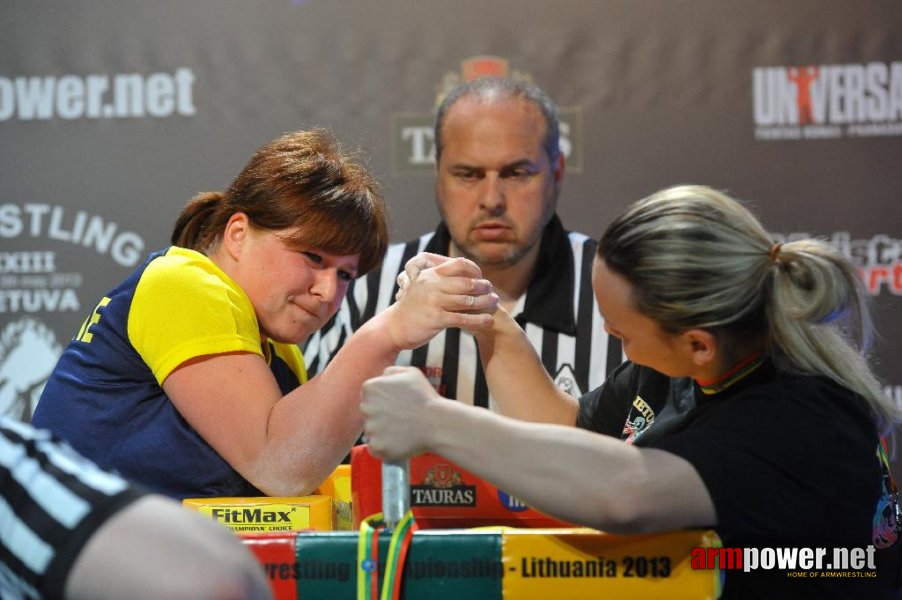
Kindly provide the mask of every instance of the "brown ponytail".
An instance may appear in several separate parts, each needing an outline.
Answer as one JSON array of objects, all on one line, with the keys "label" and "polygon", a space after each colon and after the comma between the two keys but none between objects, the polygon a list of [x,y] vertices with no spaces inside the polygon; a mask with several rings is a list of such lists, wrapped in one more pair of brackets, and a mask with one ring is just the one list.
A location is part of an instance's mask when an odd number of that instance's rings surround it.
[{"label": "brown ponytail", "polygon": [[203,252],[211,246],[218,232],[209,226],[217,209],[223,202],[223,194],[219,192],[201,192],[192,198],[181,211],[174,225],[170,241],[174,245]]}]

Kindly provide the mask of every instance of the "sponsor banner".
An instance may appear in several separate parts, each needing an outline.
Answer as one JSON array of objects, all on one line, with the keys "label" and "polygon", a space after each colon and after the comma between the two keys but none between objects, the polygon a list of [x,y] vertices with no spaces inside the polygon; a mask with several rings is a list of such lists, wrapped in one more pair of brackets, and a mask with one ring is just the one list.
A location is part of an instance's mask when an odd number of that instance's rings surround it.
[{"label": "sponsor banner", "polygon": [[[410,486],[410,508],[418,524],[425,528],[452,528],[503,525],[532,528],[570,526],[571,524],[548,516],[450,461],[434,454],[421,454],[409,460]],[[351,449],[352,505],[354,526],[358,527],[364,518],[382,511],[382,462],[371,455],[364,444]]]},{"label": "sponsor banner", "polygon": [[588,529],[530,531],[509,529],[503,536],[503,558],[505,567],[504,590],[506,598],[553,598],[561,600],[594,597],[611,597],[636,599],[681,598],[715,598],[719,596],[720,578],[718,572],[708,572],[702,577],[695,577],[699,573],[688,568],[690,553],[694,547],[706,548],[719,545],[719,538],[711,531],[691,530],[650,535],[624,536],[609,535]]},{"label": "sponsor banner", "polygon": [[761,570],[766,571],[785,571],[787,577],[798,578],[877,578],[876,548],[871,545],[863,548],[790,547],[739,548],[733,547],[696,547],[691,550],[691,569],[696,570],[739,570],[746,572]]},{"label": "sponsor banner", "polygon": [[[434,531],[418,530],[413,534],[402,574],[402,598],[478,598],[488,600],[507,598],[552,598],[563,600],[593,597],[630,598],[634,600],[668,598],[717,598],[720,592],[720,577],[718,571],[689,569],[692,548],[706,548],[720,542],[712,531],[690,530],[650,535],[616,536],[584,528],[531,530],[499,528],[495,529]],[[279,535],[288,543],[293,542],[297,557],[289,558],[287,547],[266,553],[254,549],[275,588],[289,582],[296,584],[296,591],[276,598],[353,598],[356,589],[358,533],[349,532],[301,532]],[[389,554],[390,533],[380,532],[378,539],[378,560],[366,560],[365,565],[377,570],[381,587]],[[260,544],[259,537],[242,537],[245,543]]]},{"label": "sponsor banner", "polygon": [[320,530],[334,530],[332,498],[322,495],[296,497],[232,497],[210,498],[189,498],[183,500],[183,505],[208,516],[237,532],[241,533],[298,531],[311,529]]},{"label": "sponsor banner", "polygon": [[[93,283],[97,273],[118,270],[124,274],[144,258],[146,245],[142,236],[105,216],[71,206],[40,202],[0,203],[0,345],[0,413],[29,421],[44,385],[69,338],[76,333],[78,326],[92,310],[101,294],[83,291]],[[111,287],[113,282],[109,281],[102,285]]]},{"label": "sponsor banner", "polygon": [[861,63],[757,67],[752,70],[753,108],[756,140],[808,140],[864,137],[902,136],[902,61]]},{"label": "sponsor banner", "polygon": [[[413,535],[402,573],[402,598],[458,599],[462,598],[501,599],[503,571],[500,536],[493,532],[441,532],[417,531]],[[358,534],[353,532],[297,533],[296,543],[299,574],[297,581],[297,598],[353,598],[356,592]],[[377,570],[381,589],[389,552],[390,534],[382,531],[378,538],[378,561],[373,565]]]},{"label": "sponsor banner", "polygon": [[183,67],[171,73],[159,72],[147,74],[133,73],[104,74],[27,75],[0,78],[0,122],[11,120],[24,121],[74,120],[81,119],[118,119],[151,117],[162,118],[173,116],[193,116],[197,113],[193,95],[195,76],[191,69]]},{"label": "sponsor banner", "polygon": [[237,533],[241,540],[251,551],[264,570],[275,600],[297,600],[297,580],[302,574],[306,574],[306,566],[296,560],[295,535],[276,533]]}]

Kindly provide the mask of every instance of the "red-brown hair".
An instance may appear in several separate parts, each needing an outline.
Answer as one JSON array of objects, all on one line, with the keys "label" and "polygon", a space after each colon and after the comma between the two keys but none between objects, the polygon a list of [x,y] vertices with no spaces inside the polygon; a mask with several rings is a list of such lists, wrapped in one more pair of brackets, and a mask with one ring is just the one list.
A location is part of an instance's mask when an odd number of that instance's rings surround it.
[{"label": "red-brown hair", "polygon": [[245,213],[254,227],[275,232],[292,230],[284,239],[288,244],[343,255],[360,254],[358,274],[363,275],[381,262],[388,244],[388,231],[385,206],[378,184],[366,168],[354,157],[344,152],[332,135],[319,129],[285,134],[260,148],[225,192],[203,192],[191,199],[176,220],[171,237],[172,244],[206,253],[218,244],[230,217],[237,212]]}]

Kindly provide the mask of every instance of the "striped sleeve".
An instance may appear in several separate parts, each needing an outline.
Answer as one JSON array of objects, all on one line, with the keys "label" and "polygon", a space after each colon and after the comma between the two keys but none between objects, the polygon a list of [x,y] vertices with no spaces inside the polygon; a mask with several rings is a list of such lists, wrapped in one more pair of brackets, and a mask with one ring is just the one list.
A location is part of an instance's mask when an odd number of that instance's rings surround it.
[{"label": "striped sleeve", "polygon": [[0,479],[3,491],[0,501],[0,596],[14,598],[61,597],[70,570],[79,553],[96,530],[115,512],[144,494],[121,478],[102,470],[47,432],[10,419],[3,419],[0,423]]}]

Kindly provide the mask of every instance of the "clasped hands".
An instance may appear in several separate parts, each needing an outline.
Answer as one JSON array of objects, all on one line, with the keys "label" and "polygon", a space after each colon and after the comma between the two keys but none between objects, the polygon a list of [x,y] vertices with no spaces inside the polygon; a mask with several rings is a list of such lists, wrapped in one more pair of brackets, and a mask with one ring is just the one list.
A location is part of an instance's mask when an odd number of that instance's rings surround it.
[{"label": "clasped hands", "polygon": [[408,261],[403,272],[398,277],[399,290],[396,296],[396,302],[386,312],[392,312],[389,331],[398,349],[411,349],[421,346],[444,329],[452,327],[474,330],[490,327],[492,323],[492,315],[498,304],[498,296],[494,293],[492,283],[482,277],[481,269],[474,263],[466,258],[450,258],[428,253],[421,253]]},{"label": "clasped hands", "polygon": [[[391,330],[398,347],[414,348],[426,342],[446,327],[456,327],[475,331],[491,327],[498,300],[491,283],[482,277],[481,269],[474,263],[466,258],[450,258],[429,253],[421,253],[408,261],[397,281],[399,287],[395,303],[389,310],[398,310]],[[368,380],[363,385],[361,410],[365,418],[364,431],[372,454],[390,460],[402,459],[427,450],[429,438],[441,424],[434,408],[439,408],[443,400],[418,368],[410,367],[388,367],[382,375]]]}]

